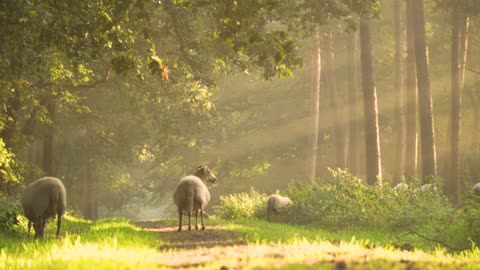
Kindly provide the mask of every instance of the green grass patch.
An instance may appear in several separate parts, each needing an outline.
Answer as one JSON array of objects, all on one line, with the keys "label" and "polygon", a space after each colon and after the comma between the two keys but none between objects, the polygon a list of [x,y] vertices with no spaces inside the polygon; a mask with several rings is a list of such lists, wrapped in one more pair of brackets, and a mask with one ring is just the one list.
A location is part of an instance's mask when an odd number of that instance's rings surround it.
[{"label": "green grass patch", "polygon": [[[345,229],[333,232],[312,226],[299,226],[255,220],[224,220],[212,218],[207,220],[207,231],[175,232],[176,219],[159,220],[153,223],[152,232],[137,227],[130,221],[122,219],[109,219],[92,222],[73,217],[66,216],[61,239],[55,239],[55,222],[49,224],[46,239],[36,239],[27,235],[23,219],[14,233],[0,232],[0,269],[151,269],[191,267],[197,269],[219,269],[223,266],[240,269],[339,269],[344,263],[350,269],[480,269],[480,252],[477,247],[457,254],[450,253],[444,248],[433,248],[427,251],[417,249],[412,251],[399,250],[392,245],[392,240],[387,232],[376,231]],[[197,242],[200,246],[192,246],[187,249],[168,247],[183,242]],[[214,245],[206,247],[201,243],[208,243],[208,236],[219,243],[231,241],[229,245]]]},{"label": "green grass patch", "polygon": [[157,263],[147,258],[153,258],[156,253],[156,247],[159,243],[158,234],[145,231],[134,226],[130,221],[118,219],[102,220],[95,222],[86,221],[78,218],[67,216],[64,220],[64,225],[62,229],[63,238],[58,239],[54,238],[56,225],[52,222],[47,227],[47,237],[43,239],[34,239],[32,235],[27,235],[25,228],[21,226],[16,233],[12,233],[0,235],[2,240],[0,246],[0,269],[89,269],[93,268],[98,269],[144,269],[157,267]]}]

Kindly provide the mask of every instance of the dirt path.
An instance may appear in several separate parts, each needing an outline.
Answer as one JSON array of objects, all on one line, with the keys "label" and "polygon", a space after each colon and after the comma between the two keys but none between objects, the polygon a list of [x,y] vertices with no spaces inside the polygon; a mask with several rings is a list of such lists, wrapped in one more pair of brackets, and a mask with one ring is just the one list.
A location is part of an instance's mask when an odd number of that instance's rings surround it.
[{"label": "dirt path", "polygon": [[248,265],[255,258],[259,258],[263,259],[268,258],[276,260],[276,266],[283,265],[283,259],[292,251],[281,245],[262,245],[248,246],[244,236],[229,230],[219,225],[209,225],[206,231],[189,231],[177,232],[177,224],[164,221],[150,221],[148,222],[137,222],[136,225],[149,231],[161,233],[167,244],[160,245],[158,250],[162,251],[162,255],[159,259],[159,263],[173,269],[193,267],[202,267],[208,264],[208,268],[221,269],[241,269]]},{"label": "dirt path", "polygon": [[[351,244],[335,244],[328,242],[313,242],[300,241],[295,244],[246,244],[245,236],[234,232],[220,225],[208,225],[206,231],[189,231],[177,232],[177,224],[173,221],[155,221],[153,222],[136,222],[137,226],[153,232],[158,232],[162,240],[162,245],[158,247],[160,254],[155,260],[160,265],[170,269],[196,268],[215,269],[281,269],[287,266],[297,266],[337,270],[346,269],[426,269],[435,264],[439,267],[433,269],[461,269],[472,261],[470,259],[463,259],[459,260],[452,257],[438,258],[433,255],[419,251],[415,252],[379,248],[363,247]],[[450,264],[450,267],[442,267]]]}]

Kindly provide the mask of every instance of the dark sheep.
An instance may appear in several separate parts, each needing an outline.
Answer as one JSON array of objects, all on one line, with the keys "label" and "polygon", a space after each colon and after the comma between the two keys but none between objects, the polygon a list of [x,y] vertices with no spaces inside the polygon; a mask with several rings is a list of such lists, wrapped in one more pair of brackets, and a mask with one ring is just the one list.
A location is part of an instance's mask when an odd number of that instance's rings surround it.
[{"label": "dark sheep", "polygon": [[204,210],[210,199],[210,194],[206,185],[208,182],[215,183],[216,179],[215,175],[205,166],[198,166],[195,173],[196,174],[187,176],[181,179],[176,188],[174,195],[174,202],[177,207],[177,212],[179,216],[179,225],[178,232],[182,232],[182,214],[184,211],[188,213],[188,230],[191,230],[191,220],[192,210],[195,214],[195,229],[198,230],[198,214],[200,213],[201,216],[202,230],[205,230],[204,219]]},{"label": "dark sheep", "polygon": [[55,218],[57,215],[57,227],[56,236],[59,236],[61,225],[61,219],[66,209],[66,190],[62,182],[58,178],[52,177],[45,177],[37,180],[27,186],[22,195],[21,202],[24,210],[24,214],[28,220],[28,232],[30,233],[32,222],[35,233],[35,238],[44,238],[45,225],[48,218]]}]

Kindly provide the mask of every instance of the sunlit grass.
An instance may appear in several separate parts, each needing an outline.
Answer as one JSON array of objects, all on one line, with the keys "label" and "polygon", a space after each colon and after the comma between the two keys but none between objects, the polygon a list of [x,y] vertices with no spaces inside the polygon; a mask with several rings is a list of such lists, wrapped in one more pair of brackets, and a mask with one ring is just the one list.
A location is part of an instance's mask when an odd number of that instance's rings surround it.
[{"label": "sunlit grass", "polygon": [[[480,250],[476,248],[457,254],[448,253],[445,249],[404,251],[396,249],[391,245],[387,234],[380,232],[355,232],[347,230],[340,232],[330,232],[314,227],[302,227],[263,221],[242,220],[228,221],[212,218],[207,221],[207,230],[218,231],[222,239],[237,238],[238,242],[225,246],[202,247],[186,250],[168,248],[160,250],[159,246],[168,246],[170,239],[161,232],[151,232],[139,228],[129,221],[121,219],[111,219],[92,222],[66,216],[62,239],[54,238],[54,225],[50,224],[46,240],[38,240],[26,235],[23,227],[14,234],[0,233],[0,269],[152,269],[178,267],[191,267],[201,269],[219,269],[223,266],[230,268],[254,269],[339,269],[344,264],[350,269],[480,269]],[[202,232],[187,232],[177,233],[172,229],[168,237],[186,236],[185,241],[189,241],[189,233],[194,241],[200,239],[206,234]],[[175,227],[176,220],[161,220],[165,226]]]}]

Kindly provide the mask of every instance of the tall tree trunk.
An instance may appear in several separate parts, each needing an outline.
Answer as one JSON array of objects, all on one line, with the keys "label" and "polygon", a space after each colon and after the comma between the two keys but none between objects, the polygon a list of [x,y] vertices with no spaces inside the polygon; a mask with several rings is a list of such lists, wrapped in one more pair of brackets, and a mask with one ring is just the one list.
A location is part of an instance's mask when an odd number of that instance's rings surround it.
[{"label": "tall tree trunk", "polygon": [[326,44],[327,52],[325,57],[326,61],[325,63],[326,67],[326,77],[327,87],[329,91],[330,99],[330,107],[333,114],[334,135],[335,153],[335,167],[340,168],[346,168],[346,140],[344,116],[342,118],[343,103],[338,101],[343,99],[342,95],[339,95],[338,90],[336,84],[335,67],[335,63],[334,40],[332,32],[331,32],[326,35]]},{"label": "tall tree trunk", "polygon": [[451,61],[451,88],[452,92],[451,107],[449,139],[450,150],[449,152],[450,156],[449,165],[449,175],[447,181],[447,194],[456,202],[458,202],[461,192],[460,169],[460,145],[461,123],[461,108],[464,79],[464,71],[466,58],[467,46],[468,16],[463,15],[458,5],[454,4],[452,12],[452,38]]},{"label": "tall tree trunk", "polygon": [[406,135],[405,170],[405,176],[409,179],[416,178],[417,174],[418,146],[417,115],[417,92],[416,69],[415,44],[414,37],[414,32],[415,24],[413,10],[414,0],[406,0],[406,16],[407,48],[406,81]]},{"label": "tall tree trunk", "polygon": [[347,48],[348,60],[348,102],[347,106],[348,112],[348,127],[349,131],[348,133],[349,139],[348,148],[348,167],[353,175],[359,176],[359,125],[360,113],[358,103],[359,105],[359,96],[357,90],[357,62],[356,58],[357,40],[357,32],[353,31],[349,33]]},{"label": "tall tree trunk", "polygon": [[378,119],[378,113],[377,98],[373,65],[371,38],[369,19],[362,17],[360,20],[360,31],[361,53],[362,81],[364,100],[365,135],[366,151],[366,179],[368,184],[373,185],[376,183],[380,186],[382,186],[382,173],[380,149],[380,143]]},{"label": "tall tree trunk", "polygon": [[415,48],[417,73],[418,95],[420,118],[420,128],[422,156],[422,182],[426,183],[429,177],[436,176],[437,172],[435,140],[433,114],[433,109],[432,98],[430,89],[429,68],[428,50],[426,41],[425,30],[424,0],[415,0],[413,8],[415,21]]},{"label": "tall tree trunk", "polygon": [[43,138],[43,155],[42,166],[43,170],[47,175],[51,176],[55,176],[54,165],[55,161],[54,154],[54,135],[55,129],[54,125],[55,121],[55,117],[56,105],[54,100],[51,100],[47,105],[47,110],[49,114],[52,124],[48,127],[46,132]]},{"label": "tall tree trunk", "polygon": [[321,64],[321,57],[320,38],[319,27],[317,26],[314,36],[313,45],[314,50],[312,60],[313,65],[312,88],[312,96],[313,104],[312,108],[313,134],[311,150],[311,158],[310,177],[313,182],[316,178],[317,164],[318,145],[319,127],[320,101],[320,86]]},{"label": "tall tree trunk", "polygon": [[406,135],[404,105],[405,101],[404,78],[404,68],[403,61],[404,41],[402,27],[402,9],[401,0],[394,0],[394,21],[395,43],[395,93],[394,95],[396,100],[394,116],[395,114],[395,132],[396,136],[395,143],[396,154],[395,158],[396,162],[396,166],[394,169],[394,177],[393,179],[394,183],[399,183],[404,174],[405,168]]}]

